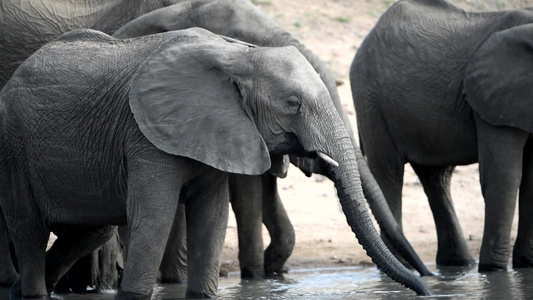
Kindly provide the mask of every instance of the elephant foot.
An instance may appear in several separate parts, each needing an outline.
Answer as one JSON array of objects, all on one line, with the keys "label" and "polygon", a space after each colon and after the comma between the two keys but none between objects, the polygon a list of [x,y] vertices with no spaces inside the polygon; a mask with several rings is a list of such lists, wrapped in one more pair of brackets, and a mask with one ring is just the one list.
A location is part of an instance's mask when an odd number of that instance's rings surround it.
[{"label": "elephant foot", "polygon": [[503,271],[507,270],[507,265],[490,264],[486,263],[480,263],[478,267],[478,272],[483,273],[494,272],[499,271]]},{"label": "elephant foot", "polygon": [[48,295],[29,295],[22,297],[22,288],[21,281],[19,278],[12,286],[10,290],[10,294],[9,299],[12,300],[33,299],[44,299],[48,298]]},{"label": "elephant foot", "polygon": [[[63,276],[57,283],[53,288],[54,293],[60,294],[64,294],[71,293],[70,284],[68,281],[67,276]],[[50,289],[49,285],[48,287],[47,285],[47,289]]]},{"label": "elephant foot", "polygon": [[206,293],[200,292],[187,291],[185,297],[185,298],[190,299],[209,299],[216,298],[216,295],[210,295]]},{"label": "elephant foot", "polygon": [[444,267],[452,266],[463,267],[470,267],[475,265],[476,263],[475,259],[468,253],[463,253],[461,254],[450,254],[442,255],[438,254],[436,259],[437,265],[437,266]]},{"label": "elephant foot", "polygon": [[531,257],[523,256],[513,256],[513,268],[517,269],[518,268],[532,268],[533,266],[533,260]]},{"label": "elephant foot", "polygon": [[147,295],[143,294],[139,294],[131,292],[127,292],[120,290],[119,290],[116,295],[114,299],[117,300],[150,300],[152,295],[150,294]]},{"label": "elephant foot", "polygon": [[241,271],[240,269],[241,275],[241,279],[261,279],[264,277],[264,273],[262,269],[261,268],[257,269],[257,268],[252,269],[247,267],[241,267]]},{"label": "elephant foot", "polygon": [[288,273],[288,268],[284,267],[282,269],[274,270],[269,270],[265,269],[265,278],[272,279],[282,279],[284,278],[284,274]]},{"label": "elephant foot", "polygon": [[11,287],[16,280],[17,282],[18,276],[16,273],[10,273],[8,274],[7,274],[0,276],[0,287]]},{"label": "elephant foot", "polygon": [[272,242],[265,251],[264,256],[264,262],[265,276],[268,278],[278,278],[283,277],[283,274],[288,272],[288,270],[285,266],[285,263],[288,259],[292,253],[293,243],[289,246],[285,246],[281,243],[277,243],[282,246],[274,247]]}]

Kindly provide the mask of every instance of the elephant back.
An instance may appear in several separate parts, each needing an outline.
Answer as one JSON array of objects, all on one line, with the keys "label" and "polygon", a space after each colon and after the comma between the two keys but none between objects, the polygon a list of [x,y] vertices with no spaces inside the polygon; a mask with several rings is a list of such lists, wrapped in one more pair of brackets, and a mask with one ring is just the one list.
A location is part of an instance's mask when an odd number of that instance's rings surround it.
[{"label": "elephant back", "polygon": [[494,125],[515,127],[526,131],[533,132],[533,94],[531,88],[533,81],[533,24],[528,24],[497,32],[490,36],[474,55],[467,66],[464,84],[464,93],[469,104],[483,119]]}]

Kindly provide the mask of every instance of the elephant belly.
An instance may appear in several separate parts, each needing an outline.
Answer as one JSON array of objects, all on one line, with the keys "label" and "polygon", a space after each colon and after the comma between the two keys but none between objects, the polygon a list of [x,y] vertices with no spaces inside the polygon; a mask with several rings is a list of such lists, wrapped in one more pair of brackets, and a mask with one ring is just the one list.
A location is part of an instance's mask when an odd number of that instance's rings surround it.
[{"label": "elephant belly", "polygon": [[92,225],[122,224],[126,222],[126,211],[125,207],[126,183],[125,174],[120,174],[120,164],[107,163],[103,164],[80,163],[80,160],[69,161],[68,156],[62,156],[63,160],[56,157],[53,161],[40,160],[32,165],[30,181],[36,195],[36,201],[41,207],[41,211],[48,212],[47,220],[52,223],[64,223],[69,224]]},{"label": "elephant belly", "polygon": [[[425,165],[463,165],[477,162],[477,136],[474,122],[469,118],[464,119],[460,118],[456,115],[447,115],[441,111],[440,114],[420,114],[416,116],[412,115],[405,119],[399,120],[394,120],[392,124],[404,124],[390,130],[391,135],[395,137],[395,143],[408,161]],[[408,125],[411,121],[412,125]]]}]

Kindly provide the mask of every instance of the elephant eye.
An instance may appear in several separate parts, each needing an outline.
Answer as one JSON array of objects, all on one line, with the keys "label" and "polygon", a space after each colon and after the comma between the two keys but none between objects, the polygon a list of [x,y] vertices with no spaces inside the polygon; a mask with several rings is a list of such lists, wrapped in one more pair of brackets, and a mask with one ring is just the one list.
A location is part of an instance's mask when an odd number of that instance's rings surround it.
[{"label": "elephant eye", "polygon": [[292,113],[297,113],[300,111],[301,105],[301,99],[297,96],[293,95],[289,97],[287,101],[287,104],[289,108]]}]

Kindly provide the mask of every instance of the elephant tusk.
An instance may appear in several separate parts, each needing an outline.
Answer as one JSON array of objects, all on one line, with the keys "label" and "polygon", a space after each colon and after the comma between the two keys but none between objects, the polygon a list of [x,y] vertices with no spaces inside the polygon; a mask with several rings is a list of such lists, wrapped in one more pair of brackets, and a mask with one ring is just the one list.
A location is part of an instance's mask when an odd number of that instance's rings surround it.
[{"label": "elephant tusk", "polygon": [[326,162],[331,165],[335,167],[339,167],[339,163],[337,162],[327,155],[323,153],[319,152],[317,152],[317,155]]}]

